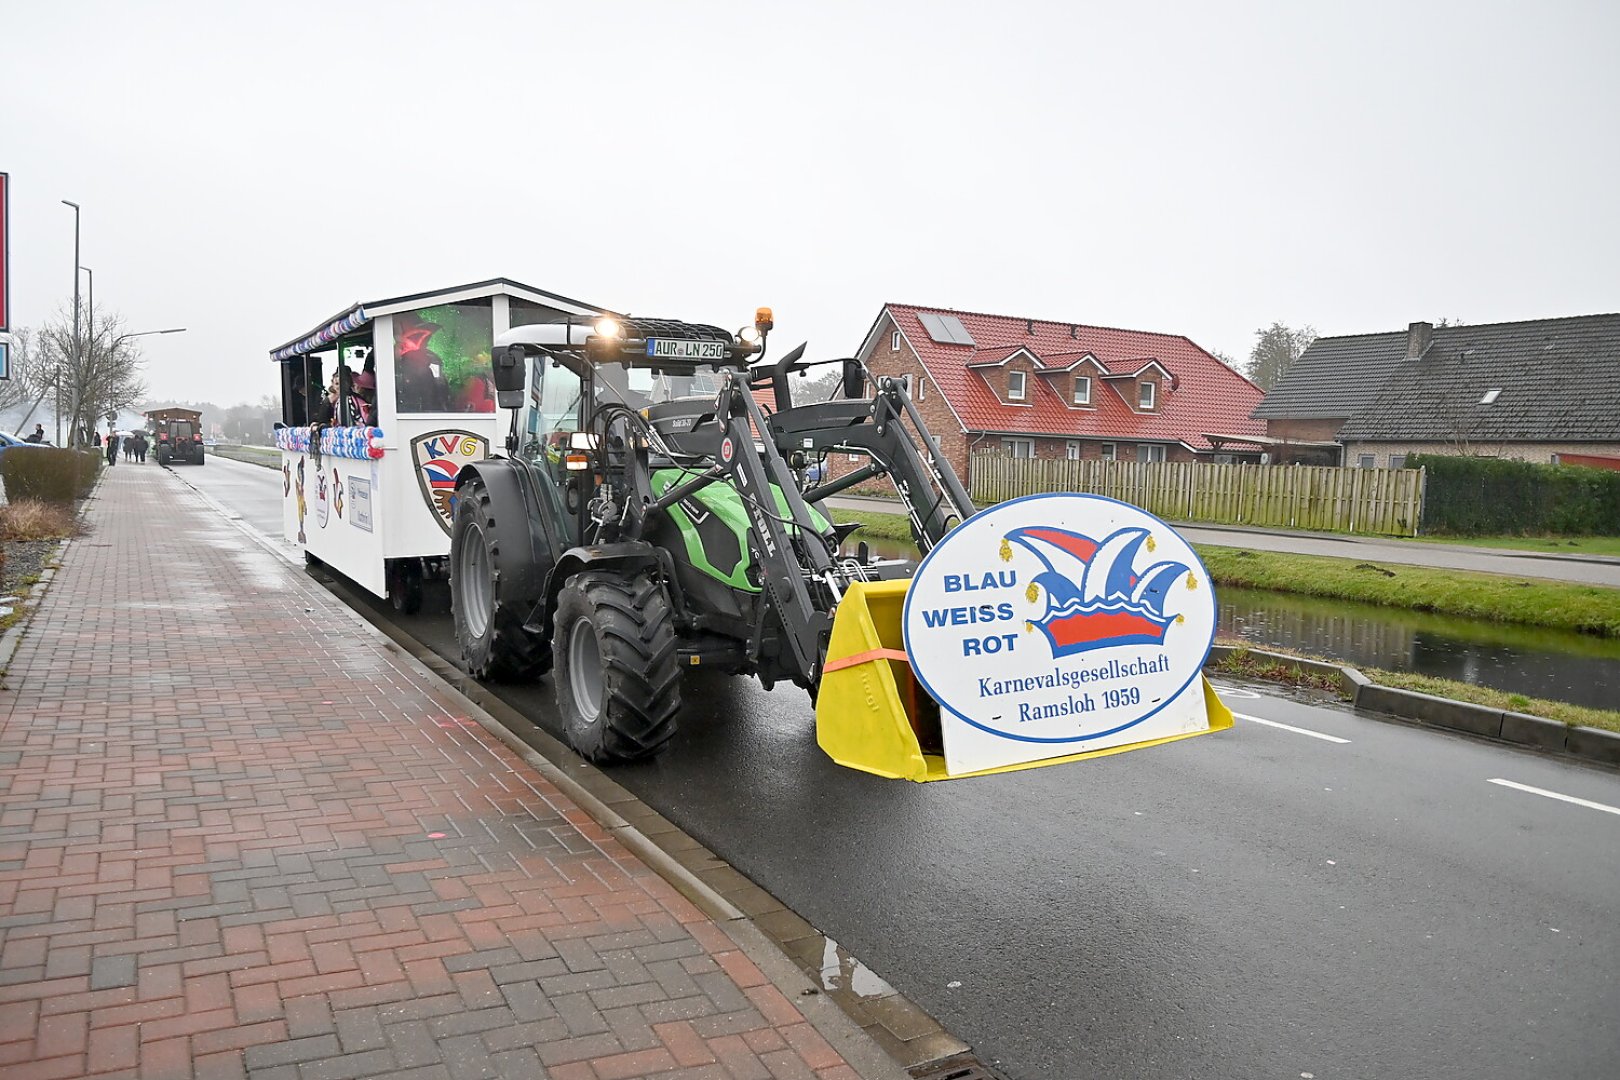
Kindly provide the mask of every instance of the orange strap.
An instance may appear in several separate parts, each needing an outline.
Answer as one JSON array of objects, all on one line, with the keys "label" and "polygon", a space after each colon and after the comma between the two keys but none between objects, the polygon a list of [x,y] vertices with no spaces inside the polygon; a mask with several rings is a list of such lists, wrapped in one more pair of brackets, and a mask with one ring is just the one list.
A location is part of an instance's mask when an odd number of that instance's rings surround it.
[{"label": "orange strap", "polygon": [[879,648],[824,663],[822,674],[828,673],[875,660],[893,660],[909,663],[909,656],[902,650]]}]

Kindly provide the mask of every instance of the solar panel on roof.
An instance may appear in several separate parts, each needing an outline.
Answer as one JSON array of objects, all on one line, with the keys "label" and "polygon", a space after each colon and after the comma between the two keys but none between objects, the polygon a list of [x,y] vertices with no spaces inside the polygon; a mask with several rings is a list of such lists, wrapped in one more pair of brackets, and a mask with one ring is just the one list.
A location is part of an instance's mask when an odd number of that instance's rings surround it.
[{"label": "solar panel on roof", "polygon": [[974,346],[975,342],[957,316],[947,315],[939,318],[955,344]]},{"label": "solar panel on roof", "polygon": [[917,312],[918,317],[933,340],[939,343],[973,346],[975,342],[957,317],[953,316],[943,316],[928,312]]},{"label": "solar panel on roof", "polygon": [[919,312],[918,317],[925,329],[933,340],[940,343],[951,344],[955,343],[949,331],[945,328],[941,317],[935,314],[926,312]]}]

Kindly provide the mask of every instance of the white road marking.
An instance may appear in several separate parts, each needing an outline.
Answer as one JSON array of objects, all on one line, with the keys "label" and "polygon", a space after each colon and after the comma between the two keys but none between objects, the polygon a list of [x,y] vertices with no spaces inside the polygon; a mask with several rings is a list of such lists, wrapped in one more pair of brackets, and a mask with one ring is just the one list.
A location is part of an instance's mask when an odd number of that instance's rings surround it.
[{"label": "white road marking", "polygon": [[1338,744],[1348,744],[1350,740],[1242,713],[1234,712],[1234,717],[1245,720]]},{"label": "white road marking", "polygon": [[1486,782],[1525,792],[1613,814],[1620,815],[1620,808],[1518,783],[1500,778],[1492,778]]}]

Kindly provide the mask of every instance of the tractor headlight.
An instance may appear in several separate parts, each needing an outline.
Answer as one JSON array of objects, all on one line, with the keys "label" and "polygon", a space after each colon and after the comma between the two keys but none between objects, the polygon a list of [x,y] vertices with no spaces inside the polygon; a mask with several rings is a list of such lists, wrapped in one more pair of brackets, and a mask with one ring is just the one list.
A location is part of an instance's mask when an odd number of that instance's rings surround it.
[{"label": "tractor headlight", "polygon": [[738,338],[745,344],[752,345],[758,342],[760,337],[760,333],[757,327],[753,325],[749,325],[741,328],[737,333]]},{"label": "tractor headlight", "polygon": [[595,333],[601,337],[610,338],[619,338],[622,333],[622,327],[618,320],[608,317],[604,317],[595,323]]}]

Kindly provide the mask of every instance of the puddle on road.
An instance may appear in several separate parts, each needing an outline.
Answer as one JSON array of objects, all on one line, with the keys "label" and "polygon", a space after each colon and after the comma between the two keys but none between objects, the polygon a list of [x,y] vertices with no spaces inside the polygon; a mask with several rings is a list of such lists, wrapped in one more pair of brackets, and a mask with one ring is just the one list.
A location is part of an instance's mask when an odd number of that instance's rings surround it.
[{"label": "puddle on road", "polygon": [[825,938],[820,974],[822,989],[828,992],[846,990],[859,997],[868,998],[894,995],[896,990],[846,951],[831,938]]}]

